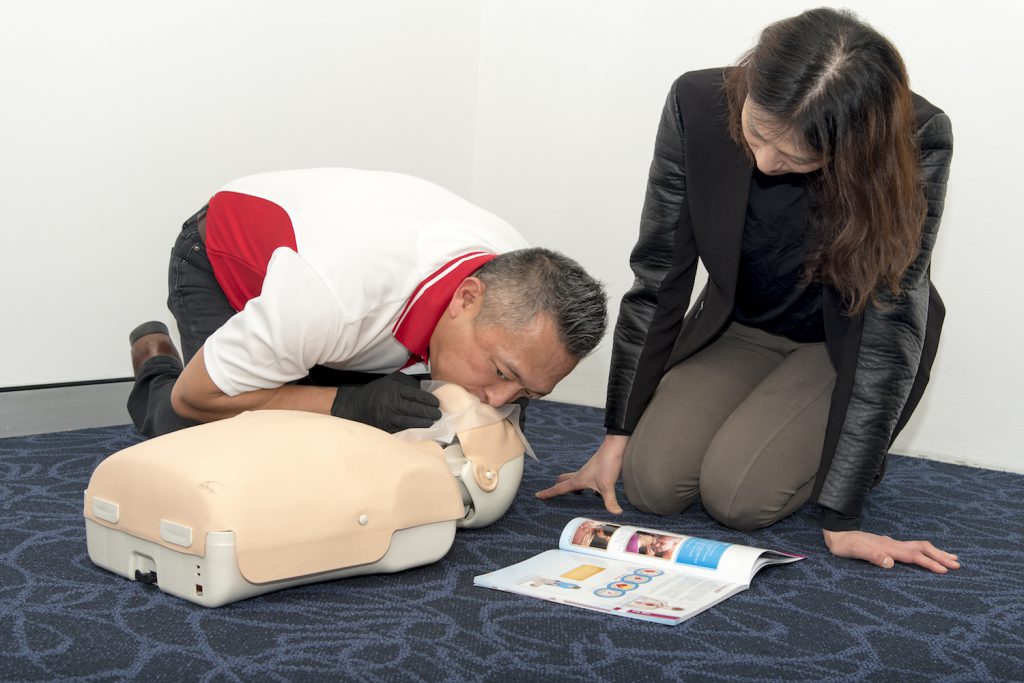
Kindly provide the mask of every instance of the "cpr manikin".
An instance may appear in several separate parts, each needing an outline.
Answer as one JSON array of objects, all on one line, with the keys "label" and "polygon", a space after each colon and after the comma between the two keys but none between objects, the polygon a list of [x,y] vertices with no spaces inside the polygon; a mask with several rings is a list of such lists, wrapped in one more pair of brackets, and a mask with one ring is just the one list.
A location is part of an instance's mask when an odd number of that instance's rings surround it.
[{"label": "cpr manikin", "polygon": [[518,406],[493,409],[454,384],[429,383],[426,387],[438,397],[444,417],[433,426],[392,435],[360,423],[300,411],[257,411],[150,439],[111,455],[96,468],[84,496],[89,557],[99,566],[132,579],[157,584],[162,591],[211,607],[292,586],[370,573],[394,572],[437,561],[449,551],[457,528],[478,528],[498,520],[511,504],[520,483],[527,444],[518,428]]}]

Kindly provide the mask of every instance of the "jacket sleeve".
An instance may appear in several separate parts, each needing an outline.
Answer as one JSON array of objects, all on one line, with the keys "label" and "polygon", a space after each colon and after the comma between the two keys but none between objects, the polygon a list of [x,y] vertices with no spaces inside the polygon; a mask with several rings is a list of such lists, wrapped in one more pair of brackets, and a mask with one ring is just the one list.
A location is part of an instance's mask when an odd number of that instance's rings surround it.
[{"label": "jacket sleeve", "polygon": [[869,306],[864,314],[863,329],[850,400],[833,457],[817,500],[824,508],[821,524],[825,529],[846,530],[859,528],[863,503],[881,467],[892,440],[897,421],[909,396],[919,367],[926,330],[930,290],[929,265],[943,209],[952,151],[952,134],[950,121],[944,113],[937,113],[919,129],[918,140],[922,157],[922,170],[928,207],[919,253],[902,280],[902,292],[898,297],[885,290],[879,296],[880,306]]},{"label": "jacket sleeve", "polygon": [[[638,400],[645,404],[661,375],[684,315],[693,285],[697,261],[690,228],[680,229],[690,221],[680,221],[680,215],[686,210],[686,160],[682,122],[677,99],[678,79],[669,94],[661,116],[640,224],[639,238],[631,253],[630,264],[636,279],[622,299],[614,334],[606,407],[605,427],[612,433],[627,434],[632,432],[636,419],[628,416],[640,412],[626,409]],[[646,395],[639,397],[633,394],[638,388]]]}]

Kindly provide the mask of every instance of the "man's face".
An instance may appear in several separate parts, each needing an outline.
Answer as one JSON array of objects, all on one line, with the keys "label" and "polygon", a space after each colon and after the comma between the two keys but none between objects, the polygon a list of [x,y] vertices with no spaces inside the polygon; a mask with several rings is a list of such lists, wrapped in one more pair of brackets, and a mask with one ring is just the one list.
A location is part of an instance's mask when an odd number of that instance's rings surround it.
[{"label": "man's face", "polygon": [[498,407],[522,397],[535,398],[548,394],[579,362],[569,354],[558,339],[554,323],[548,316],[540,315],[522,330],[511,330],[497,324],[478,325],[475,320],[483,300],[473,284],[469,292],[458,292],[431,339],[430,348],[431,375],[433,379],[458,384],[487,404]]}]

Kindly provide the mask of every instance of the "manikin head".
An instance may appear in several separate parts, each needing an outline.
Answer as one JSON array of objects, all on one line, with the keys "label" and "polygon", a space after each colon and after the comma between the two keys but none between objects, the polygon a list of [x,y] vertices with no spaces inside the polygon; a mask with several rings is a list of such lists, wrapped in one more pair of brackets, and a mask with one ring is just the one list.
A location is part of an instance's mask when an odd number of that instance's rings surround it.
[{"label": "manikin head", "polygon": [[430,339],[429,348],[432,379],[459,384],[484,403],[497,407],[524,397],[534,398],[546,395],[598,344],[605,332],[607,318],[605,289],[574,261],[558,253],[539,248],[512,251],[498,256],[460,284]]}]

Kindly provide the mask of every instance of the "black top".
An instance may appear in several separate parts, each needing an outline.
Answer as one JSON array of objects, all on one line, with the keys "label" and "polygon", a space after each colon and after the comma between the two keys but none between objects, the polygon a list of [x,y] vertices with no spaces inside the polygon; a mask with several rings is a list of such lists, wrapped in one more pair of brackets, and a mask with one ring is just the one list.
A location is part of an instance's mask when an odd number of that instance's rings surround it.
[{"label": "black top", "polygon": [[808,242],[810,203],[808,189],[809,176],[801,174],[768,176],[755,169],[752,174],[741,250],[734,315],[737,322],[803,343],[825,342],[821,284],[815,281],[805,285],[803,281]]}]

